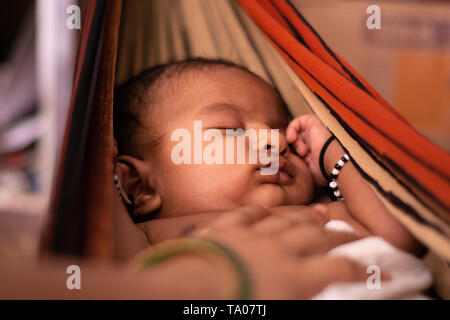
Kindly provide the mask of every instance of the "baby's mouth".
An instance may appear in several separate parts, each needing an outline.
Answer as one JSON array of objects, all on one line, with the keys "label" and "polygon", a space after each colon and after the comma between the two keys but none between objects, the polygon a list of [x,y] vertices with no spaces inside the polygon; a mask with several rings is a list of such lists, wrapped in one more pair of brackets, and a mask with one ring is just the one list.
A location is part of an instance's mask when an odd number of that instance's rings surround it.
[{"label": "baby's mouth", "polygon": [[260,171],[259,173],[261,176],[263,183],[273,183],[283,185],[287,185],[291,184],[296,181],[295,180],[295,169],[291,163],[287,160],[283,158],[280,158],[279,164],[279,168],[278,172],[272,175],[262,175]]}]

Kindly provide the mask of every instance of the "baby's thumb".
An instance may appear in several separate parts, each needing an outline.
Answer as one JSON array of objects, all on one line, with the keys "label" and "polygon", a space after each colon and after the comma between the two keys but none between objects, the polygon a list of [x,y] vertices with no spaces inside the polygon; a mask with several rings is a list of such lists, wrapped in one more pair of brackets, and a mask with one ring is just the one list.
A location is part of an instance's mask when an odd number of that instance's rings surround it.
[{"label": "baby's thumb", "polygon": [[301,117],[296,118],[290,122],[286,130],[286,139],[287,143],[291,144],[293,143],[297,140],[302,129],[302,122]]},{"label": "baby's thumb", "polygon": [[306,144],[300,139],[294,144],[294,145],[296,153],[301,157],[305,157],[306,156],[308,152],[308,148]]}]

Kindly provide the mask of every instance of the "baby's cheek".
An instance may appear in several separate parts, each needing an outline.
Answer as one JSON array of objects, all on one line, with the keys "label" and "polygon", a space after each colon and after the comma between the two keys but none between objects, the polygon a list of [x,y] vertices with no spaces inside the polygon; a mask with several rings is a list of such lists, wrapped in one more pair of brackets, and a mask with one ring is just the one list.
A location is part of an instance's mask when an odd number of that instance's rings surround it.
[{"label": "baby's cheek", "polygon": [[245,192],[246,184],[239,172],[240,168],[230,165],[204,165],[191,165],[179,171],[179,184],[186,189],[187,192],[192,195],[192,205],[202,206],[206,210],[225,210],[229,208],[232,203],[237,202],[240,195]]},{"label": "baby's cheek", "polygon": [[295,169],[298,178],[300,179],[304,178],[308,178],[309,175],[312,181],[312,175],[308,167],[304,161],[298,156],[294,154],[290,153],[288,156],[288,160],[292,163]]},{"label": "baby's cheek", "polygon": [[290,204],[307,204],[311,202],[313,198],[314,188],[314,183],[312,175],[308,167],[303,160],[298,157],[291,154],[292,158],[289,159],[294,166],[296,171],[296,180],[294,185],[290,186],[289,192],[290,194],[289,196],[291,200],[298,202]]}]

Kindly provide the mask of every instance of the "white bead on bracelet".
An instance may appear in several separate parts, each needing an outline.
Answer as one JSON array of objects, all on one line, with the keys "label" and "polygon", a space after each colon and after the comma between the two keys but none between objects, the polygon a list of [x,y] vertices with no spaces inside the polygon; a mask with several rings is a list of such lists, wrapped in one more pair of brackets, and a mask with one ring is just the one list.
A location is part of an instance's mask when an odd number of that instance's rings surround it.
[{"label": "white bead on bracelet", "polygon": [[332,179],[329,184],[329,186],[333,191],[334,196],[339,200],[344,200],[344,199],[341,194],[339,189],[337,179],[340,172],[345,163],[350,160],[349,156],[348,154],[344,154],[344,156],[340,159],[337,162],[331,173],[331,179]]}]

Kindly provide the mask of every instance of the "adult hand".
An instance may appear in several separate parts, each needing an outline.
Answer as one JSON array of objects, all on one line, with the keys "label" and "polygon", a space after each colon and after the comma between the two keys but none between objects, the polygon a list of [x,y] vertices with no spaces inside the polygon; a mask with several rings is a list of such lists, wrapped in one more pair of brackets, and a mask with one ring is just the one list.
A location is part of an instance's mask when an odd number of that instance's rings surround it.
[{"label": "adult hand", "polygon": [[302,215],[298,214],[298,208],[276,208],[271,211],[257,206],[247,206],[221,216],[206,229],[199,232],[198,236],[217,240],[237,253],[249,268],[254,284],[254,299],[305,299],[310,298],[332,282],[353,281],[363,281],[368,278],[364,267],[345,258],[332,258],[323,254],[336,246],[358,239],[354,234],[329,231],[322,229],[326,219],[315,212],[302,210]]}]

